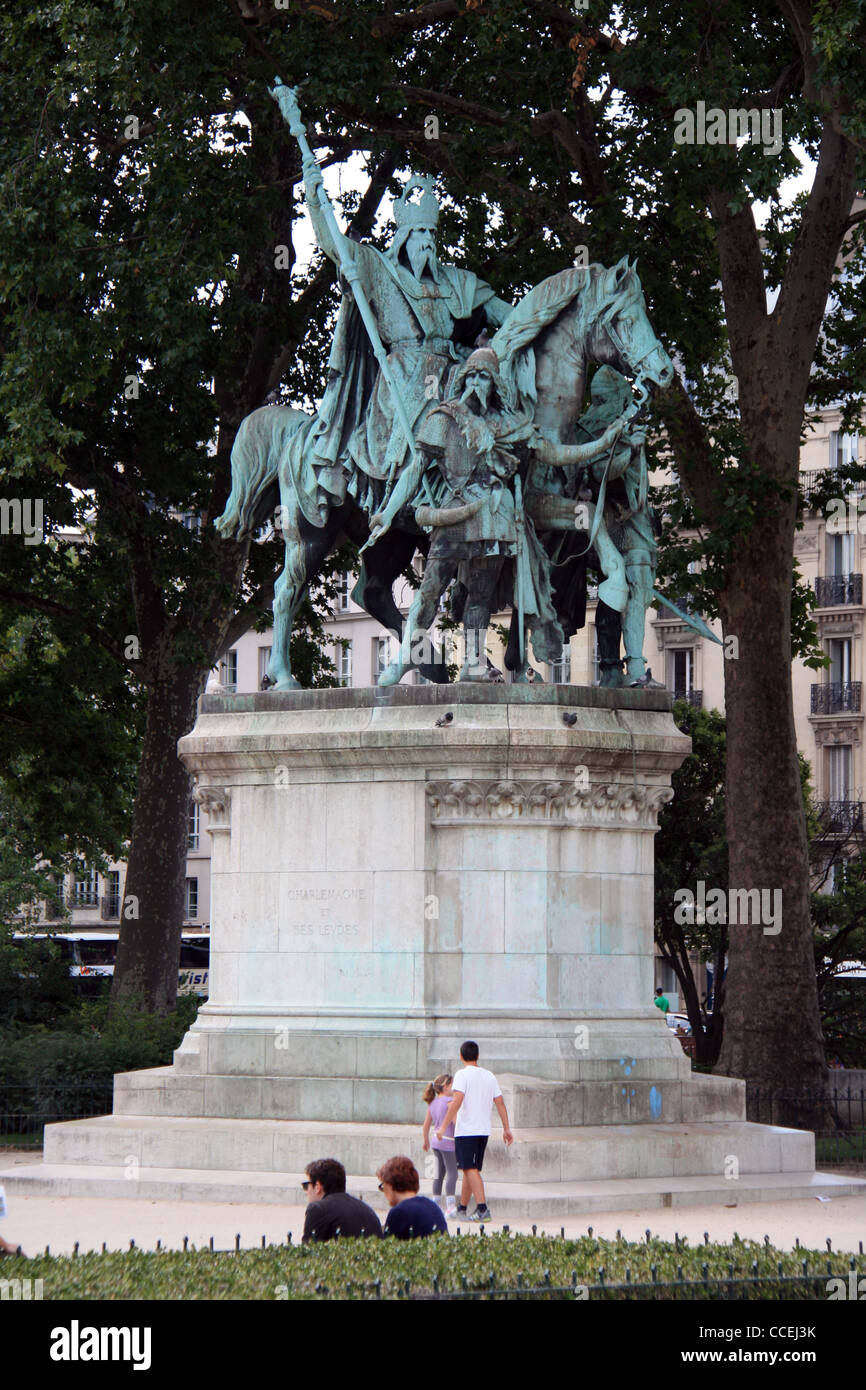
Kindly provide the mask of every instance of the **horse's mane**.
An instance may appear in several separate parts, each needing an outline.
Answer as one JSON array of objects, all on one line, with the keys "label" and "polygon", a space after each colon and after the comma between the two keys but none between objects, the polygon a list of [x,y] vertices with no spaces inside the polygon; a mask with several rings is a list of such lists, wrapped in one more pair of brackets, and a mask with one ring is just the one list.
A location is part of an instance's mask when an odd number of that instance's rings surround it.
[{"label": "horse's mane", "polygon": [[510,394],[524,407],[533,405],[537,401],[535,356],[533,345],[540,334],[577,298],[596,285],[600,277],[606,273],[603,266],[593,264],[587,267],[571,267],[546,279],[536,286],[520,301],[494,336],[491,345],[501,362],[503,380]]},{"label": "horse's mane", "polygon": [[506,362],[530,343],[580,294],[605,271],[604,267],[593,265],[588,267],[573,267],[549,277],[533,288],[515,307],[490,344],[501,362]]}]

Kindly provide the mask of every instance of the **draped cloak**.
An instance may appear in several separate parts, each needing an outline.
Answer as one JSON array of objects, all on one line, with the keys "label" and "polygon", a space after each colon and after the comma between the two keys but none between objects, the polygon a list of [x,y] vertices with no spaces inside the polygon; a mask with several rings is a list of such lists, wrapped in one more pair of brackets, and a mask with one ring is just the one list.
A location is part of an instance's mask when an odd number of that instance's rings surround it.
[{"label": "draped cloak", "polygon": [[[304,516],[313,524],[322,527],[332,506],[343,504],[349,495],[370,513],[381,504],[388,478],[398,476],[408,456],[408,445],[389,387],[382,374],[351,291],[345,286],[330,355],[328,385],[316,415],[287,442],[288,465]],[[424,412],[446,394],[452,366],[462,358],[453,341],[456,320],[470,320],[494,295],[493,289],[470,271],[437,262],[436,277],[420,281],[393,258],[366,244],[353,246],[354,258],[413,431]]]}]

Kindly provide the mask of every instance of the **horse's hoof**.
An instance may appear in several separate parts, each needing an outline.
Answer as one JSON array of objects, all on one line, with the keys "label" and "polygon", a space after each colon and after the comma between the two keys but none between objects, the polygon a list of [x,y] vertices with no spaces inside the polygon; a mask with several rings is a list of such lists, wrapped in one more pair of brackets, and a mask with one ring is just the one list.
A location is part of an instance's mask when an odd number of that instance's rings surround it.
[{"label": "horse's hoof", "polygon": [[303,688],[297,680],[293,676],[289,675],[280,678],[273,684],[269,686],[269,690],[280,691],[295,690],[299,690]]}]

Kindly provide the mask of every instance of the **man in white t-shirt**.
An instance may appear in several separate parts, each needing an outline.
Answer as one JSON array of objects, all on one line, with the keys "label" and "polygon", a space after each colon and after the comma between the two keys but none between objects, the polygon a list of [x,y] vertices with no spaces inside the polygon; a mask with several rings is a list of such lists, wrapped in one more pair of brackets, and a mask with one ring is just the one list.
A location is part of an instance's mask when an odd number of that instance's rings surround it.
[{"label": "man in white t-shirt", "polygon": [[460,1055],[465,1066],[455,1074],[452,1085],[453,1097],[443,1120],[436,1133],[440,1141],[448,1126],[454,1122],[455,1152],[457,1166],[463,1172],[461,1200],[457,1207],[456,1218],[466,1217],[469,1195],[475,1198],[477,1208],[467,1220],[482,1222],[492,1220],[487,1206],[481,1171],[484,1154],[491,1131],[491,1106],[495,1104],[503,1126],[503,1136],[506,1146],[513,1142],[505,1104],[496,1077],[489,1071],[478,1066],[479,1047],[475,1042],[467,1041],[461,1046]]}]

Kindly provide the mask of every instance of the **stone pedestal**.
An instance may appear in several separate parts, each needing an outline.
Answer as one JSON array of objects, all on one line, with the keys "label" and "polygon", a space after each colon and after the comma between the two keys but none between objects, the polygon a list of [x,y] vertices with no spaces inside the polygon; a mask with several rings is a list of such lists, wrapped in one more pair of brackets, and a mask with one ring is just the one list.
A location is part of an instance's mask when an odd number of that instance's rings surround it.
[{"label": "stone pedestal", "polygon": [[666,691],[470,685],[203,697],[196,727],[180,744],[213,836],[210,998],[169,1066],[116,1077],[114,1115],[47,1127],[44,1167],[0,1176],[11,1190],[292,1201],[305,1163],[329,1153],[345,1163],[353,1190],[378,1197],[373,1173],[387,1157],[408,1152],[421,1169],[422,1086],[438,1072],[458,1069],[460,1042],[473,1037],[502,1085],[516,1139],[511,1151],[493,1141],[484,1170],[498,1211],[512,1219],[651,1206],[863,1191],[865,1184],[815,1174],[812,1134],[746,1123],[743,1082],[695,1075],[653,1001],[653,836],[675,771],[690,745],[675,727]]},{"label": "stone pedestal", "polygon": [[[671,797],[670,776],[690,747],[671,719],[667,692],[516,686],[429,687],[204,698],[196,728],[179,746],[210,815],[213,838],[210,998],[177,1058],[184,1089],[202,1077],[204,1114],[407,1120],[417,1116],[417,1082],[456,1065],[460,1042],[473,1036],[492,1070],[594,1085],[627,1080],[631,1111],[663,1113],[663,1092],[650,1099],[648,1082],[678,1084],[691,1074],[687,1060],[653,1004],[653,840],[659,808]],[[611,1110],[606,1091],[587,1099],[593,1122]]]}]

